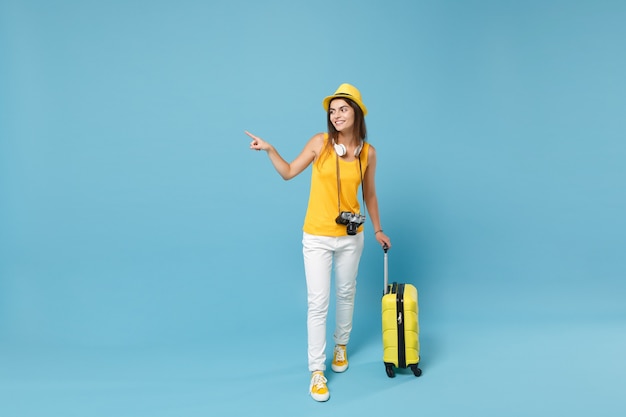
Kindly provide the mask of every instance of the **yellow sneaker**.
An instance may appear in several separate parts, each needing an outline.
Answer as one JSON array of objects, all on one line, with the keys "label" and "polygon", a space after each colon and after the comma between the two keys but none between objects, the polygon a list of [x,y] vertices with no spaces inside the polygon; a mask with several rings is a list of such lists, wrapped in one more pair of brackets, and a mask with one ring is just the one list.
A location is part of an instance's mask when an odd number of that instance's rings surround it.
[{"label": "yellow sneaker", "polygon": [[336,345],[334,349],[333,361],[332,362],[331,367],[333,371],[338,373],[343,372],[348,368],[348,363],[346,345]]},{"label": "yellow sneaker", "polygon": [[328,400],[330,395],[326,384],[328,380],[324,377],[324,373],[321,371],[316,371],[312,373],[310,387],[310,393],[313,399],[317,401],[323,402]]}]

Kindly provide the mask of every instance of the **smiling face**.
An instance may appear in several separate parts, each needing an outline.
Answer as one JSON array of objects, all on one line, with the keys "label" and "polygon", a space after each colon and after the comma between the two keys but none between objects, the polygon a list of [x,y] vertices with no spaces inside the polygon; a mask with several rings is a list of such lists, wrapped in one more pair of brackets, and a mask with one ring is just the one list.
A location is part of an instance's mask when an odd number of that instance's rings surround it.
[{"label": "smiling face", "polygon": [[334,99],[330,104],[328,113],[330,121],[338,132],[346,133],[351,131],[354,126],[355,114],[353,109],[347,101],[342,99]]}]

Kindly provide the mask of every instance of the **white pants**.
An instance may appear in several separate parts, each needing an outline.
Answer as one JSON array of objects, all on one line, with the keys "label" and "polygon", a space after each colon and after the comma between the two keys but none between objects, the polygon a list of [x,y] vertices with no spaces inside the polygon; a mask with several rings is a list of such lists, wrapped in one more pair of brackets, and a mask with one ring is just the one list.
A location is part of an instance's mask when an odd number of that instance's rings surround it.
[{"label": "white pants", "polygon": [[364,245],[364,232],[353,236],[330,237],[314,235],[303,233],[303,252],[307,290],[308,307],[307,318],[308,346],[308,365],[310,371],[325,370],[326,328],[327,315],[329,306],[331,281],[331,273],[334,259],[336,302],[336,325],[334,335],[335,344],[347,344],[352,330],[352,323],[358,268]]}]

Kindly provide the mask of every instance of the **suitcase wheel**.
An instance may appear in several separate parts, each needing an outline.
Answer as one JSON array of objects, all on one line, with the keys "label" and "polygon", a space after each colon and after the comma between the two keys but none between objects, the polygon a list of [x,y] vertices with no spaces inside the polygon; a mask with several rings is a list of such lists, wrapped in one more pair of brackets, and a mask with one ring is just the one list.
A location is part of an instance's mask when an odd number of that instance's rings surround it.
[{"label": "suitcase wheel", "polygon": [[395,373],[392,364],[385,364],[387,376],[390,378],[394,378],[395,377]]},{"label": "suitcase wheel", "polygon": [[416,377],[420,377],[422,374],[422,370],[416,365],[411,365],[411,369],[413,373]]}]

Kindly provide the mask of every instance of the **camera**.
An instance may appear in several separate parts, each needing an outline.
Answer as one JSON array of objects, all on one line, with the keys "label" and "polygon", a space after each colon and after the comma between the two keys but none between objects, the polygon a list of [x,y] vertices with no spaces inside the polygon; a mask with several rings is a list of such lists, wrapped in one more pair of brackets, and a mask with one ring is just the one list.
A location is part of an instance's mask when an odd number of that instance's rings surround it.
[{"label": "camera", "polygon": [[365,220],[365,216],[360,214],[356,214],[351,212],[343,211],[345,212],[341,212],[335,220],[337,224],[342,224],[347,226],[347,235],[356,235],[357,231],[359,225],[363,224]]}]

